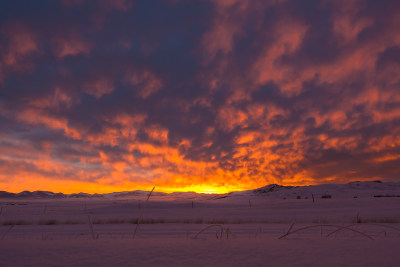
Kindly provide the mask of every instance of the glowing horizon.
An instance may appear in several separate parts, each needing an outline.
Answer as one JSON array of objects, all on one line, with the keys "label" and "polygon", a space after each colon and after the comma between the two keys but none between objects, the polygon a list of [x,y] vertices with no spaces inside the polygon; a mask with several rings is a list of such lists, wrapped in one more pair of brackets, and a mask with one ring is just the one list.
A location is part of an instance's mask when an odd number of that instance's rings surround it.
[{"label": "glowing horizon", "polygon": [[284,185],[305,185],[373,180],[400,181],[400,18],[400,3],[389,1],[310,1],[306,4],[293,0],[255,1],[229,0],[184,1],[86,1],[45,1],[28,3],[7,2],[0,13],[0,190],[13,192],[41,190],[68,193],[76,192],[101,193],[153,187],[165,191],[225,192],[258,188],[272,183]]}]

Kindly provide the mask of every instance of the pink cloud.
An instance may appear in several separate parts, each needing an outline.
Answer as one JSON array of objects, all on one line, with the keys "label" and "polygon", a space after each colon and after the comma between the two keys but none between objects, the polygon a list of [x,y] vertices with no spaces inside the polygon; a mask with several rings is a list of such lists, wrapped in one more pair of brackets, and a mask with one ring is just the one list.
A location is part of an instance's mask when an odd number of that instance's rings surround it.
[{"label": "pink cloud", "polygon": [[83,84],[83,91],[98,98],[102,97],[103,95],[112,93],[114,91],[114,87],[113,82],[111,79],[104,77],[97,80],[90,81]]},{"label": "pink cloud", "polygon": [[92,46],[89,42],[84,40],[78,33],[74,32],[64,35],[59,34],[52,39],[53,50],[55,54],[58,58],[63,58],[67,56],[83,54],[88,56],[91,51]]}]

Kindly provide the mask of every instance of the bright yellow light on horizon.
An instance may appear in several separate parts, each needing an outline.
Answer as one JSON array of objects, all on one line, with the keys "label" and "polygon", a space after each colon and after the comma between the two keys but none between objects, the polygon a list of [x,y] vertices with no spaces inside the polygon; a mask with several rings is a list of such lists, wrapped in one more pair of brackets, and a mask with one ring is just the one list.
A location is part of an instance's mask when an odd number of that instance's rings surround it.
[{"label": "bright yellow light on horizon", "polygon": [[220,192],[216,189],[209,188],[205,188],[200,191],[198,191],[198,193],[213,194],[219,193]]},{"label": "bright yellow light on horizon", "polygon": [[99,183],[80,181],[50,179],[46,177],[36,176],[37,177],[26,174],[14,179],[13,182],[9,182],[5,183],[0,181],[0,188],[6,191],[16,193],[27,190],[32,191],[40,190],[43,191],[51,191],[56,193],[61,192],[65,194],[77,193],[82,192],[92,194],[96,193],[100,194],[116,192],[141,190],[144,191],[150,191],[154,186],[156,192],[163,192],[167,193],[178,192],[193,192],[207,194],[223,194],[235,191],[249,190],[252,189],[257,188],[258,184],[233,184],[235,185],[227,184],[208,183],[192,184],[186,185],[170,183],[162,181],[156,181],[153,183],[123,183],[117,184]]},{"label": "bright yellow light on horizon", "polygon": [[67,180],[59,181],[61,180],[52,180],[40,177],[34,177],[34,179],[26,179],[26,177],[21,177],[13,183],[9,184],[1,183],[0,181],[0,186],[3,190],[15,193],[27,190],[32,191],[40,190],[45,191],[51,191],[56,193],[61,192],[65,194],[77,193],[82,192],[91,194],[98,193],[100,194],[105,193],[140,190],[145,191],[150,191],[154,185],[155,189],[155,192],[163,192],[167,193],[178,192],[193,192],[207,194],[223,194],[235,191],[247,190],[238,186],[214,186],[209,184],[205,184],[185,186],[179,186],[175,187],[161,184],[134,184],[136,183],[117,185],[109,185],[83,182],[79,182]]},{"label": "bright yellow light on horizon", "polygon": [[223,194],[228,193],[234,191],[236,191],[247,190],[236,187],[214,187],[207,185],[193,185],[191,186],[181,187],[177,188],[171,187],[173,188],[160,186],[157,190],[157,185],[155,191],[158,191],[169,193],[176,192],[193,192],[207,194]]}]

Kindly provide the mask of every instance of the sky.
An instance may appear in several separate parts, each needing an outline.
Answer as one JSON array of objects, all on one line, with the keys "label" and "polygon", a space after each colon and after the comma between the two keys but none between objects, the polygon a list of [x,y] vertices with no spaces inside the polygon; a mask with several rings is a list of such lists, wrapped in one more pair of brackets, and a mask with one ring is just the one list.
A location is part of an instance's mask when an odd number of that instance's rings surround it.
[{"label": "sky", "polygon": [[45,190],[68,193],[77,192],[101,193],[117,191],[148,190],[155,186],[157,191],[192,191],[209,193],[251,189],[273,183],[285,185],[303,185],[370,180],[400,181],[400,26],[400,1],[396,0],[168,0],[114,0],[40,0],[10,0],[2,2],[0,10],[0,190],[15,192],[26,190]]}]

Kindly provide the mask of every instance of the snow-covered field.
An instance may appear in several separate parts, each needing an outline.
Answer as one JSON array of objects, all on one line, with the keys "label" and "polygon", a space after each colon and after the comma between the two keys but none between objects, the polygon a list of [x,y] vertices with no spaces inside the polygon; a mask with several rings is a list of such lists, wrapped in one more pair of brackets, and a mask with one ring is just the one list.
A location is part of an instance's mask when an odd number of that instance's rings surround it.
[{"label": "snow-covered field", "polygon": [[[289,188],[270,186],[254,191],[237,192],[224,195],[203,195],[191,193],[164,194],[154,193],[146,205],[146,192],[77,198],[73,197],[57,199],[43,197],[12,197],[0,199],[0,266],[187,266],[380,266],[399,266],[400,256],[398,246],[400,242],[400,196],[399,183],[368,183]],[[139,218],[141,223],[133,239],[135,229]],[[282,237],[290,229],[289,235]]]}]

